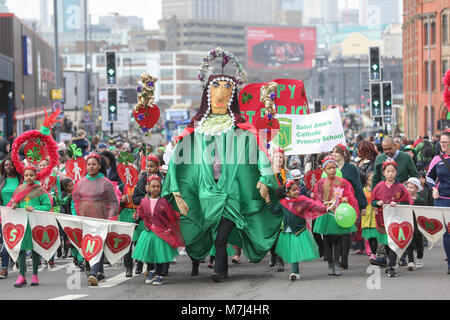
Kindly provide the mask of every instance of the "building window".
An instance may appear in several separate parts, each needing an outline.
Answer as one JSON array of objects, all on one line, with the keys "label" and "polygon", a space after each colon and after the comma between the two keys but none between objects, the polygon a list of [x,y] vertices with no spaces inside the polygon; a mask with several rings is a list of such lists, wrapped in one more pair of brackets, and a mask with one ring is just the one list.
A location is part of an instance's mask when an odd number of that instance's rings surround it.
[{"label": "building window", "polygon": [[424,121],[425,119],[424,125],[425,133],[428,133],[428,106],[425,106],[424,109]]},{"label": "building window", "polygon": [[423,85],[424,91],[427,91],[428,89],[428,85],[429,81],[428,80],[428,61],[424,61],[424,66],[423,71],[424,75],[423,77],[424,81]]},{"label": "building window", "polygon": [[423,26],[423,32],[424,46],[427,46],[428,44],[428,23],[424,23]]},{"label": "building window", "polygon": [[436,24],[437,23],[433,22],[431,24],[431,45],[435,45],[436,43]]},{"label": "building window", "polygon": [[443,16],[442,14],[442,42],[443,44],[447,44],[448,42],[448,16],[444,14]]},{"label": "building window", "polygon": [[[442,65],[441,78],[441,82],[443,78],[444,78],[445,74],[448,69],[448,60],[442,60]],[[442,81],[441,86],[441,92],[444,88],[444,84]]]},{"label": "building window", "polygon": [[436,91],[436,61],[432,61],[431,79],[431,85],[432,91]]},{"label": "building window", "polygon": [[173,79],[173,69],[161,69],[161,78],[167,79],[168,78]]}]

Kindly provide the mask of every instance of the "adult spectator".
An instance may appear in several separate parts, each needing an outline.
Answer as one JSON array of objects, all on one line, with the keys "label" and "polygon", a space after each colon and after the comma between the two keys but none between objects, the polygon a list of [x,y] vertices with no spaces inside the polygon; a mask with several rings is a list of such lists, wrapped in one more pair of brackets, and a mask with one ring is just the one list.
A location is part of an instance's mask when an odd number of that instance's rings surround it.
[{"label": "adult spectator", "polygon": [[414,148],[416,151],[418,159],[417,163],[420,170],[424,170],[427,168],[434,156],[434,148],[428,136],[425,135],[422,142],[421,142]]},{"label": "adult spectator", "polygon": [[98,148],[98,146],[101,140],[99,136],[95,135],[97,136],[93,136],[91,142],[91,146],[90,150],[91,152]]},{"label": "adult spectator", "polygon": [[442,150],[441,148],[440,139],[441,135],[440,134],[436,134],[433,139],[434,150],[434,154],[435,156],[441,154]]},{"label": "adult spectator", "polygon": [[106,176],[110,181],[114,181],[118,183],[118,185],[122,184],[122,182],[117,172],[117,162],[116,158],[112,152],[107,150],[106,150],[101,153],[101,155],[105,157],[106,163]]},{"label": "adult spectator", "polygon": [[84,157],[88,155],[89,153],[89,143],[86,138],[86,131],[79,129],[76,136],[72,138],[72,143],[76,144],[78,148],[80,148],[82,152],[82,156]]},{"label": "adult spectator", "polygon": [[9,150],[8,150],[10,142],[6,139],[5,138],[1,138],[0,143],[0,160],[3,160],[6,156],[8,154]]},{"label": "adult spectator", "polygon": [[410,156],[406,153],[395,149],[395,145],[393,139],[389,137],[387,137],[383,140],[382,145],[383,153],[377,156],[375,160],[374,170],[374,174],[372,180],[372,191],[377,184],[381,181],[385,179],[382,173],[382,166],[385,161],[389,158],[393,158],[398,165],[397,178],[396,178],[398,182],[403,183],[407,181],[410,177],[414,177],[418,178],[418,172],[416,167],[413,161]]},{"label": "adult spectator", "polygon": [[[432,194],[434,199],[434,205],[438,207],[450,207],[450,132],[445,132],[441,135],[440,142],[443,153],[434,157],[430,165],[430,168],[427,175],[427,181],[433,188]],[[446,254],[448,267],[447,274],[450,274],[450,235],[447,228],[443,238],[444,249]]]},{"label": "adult spectator", "polygon": [[356,161],[356,165],[359,173],[362,186],[365,186],[368,175],[374,171],[375,160],[378,154],[377,150],[376,150],[374,144],[369,141],[363,140],[358,143],[357,150],[358,160]]}]

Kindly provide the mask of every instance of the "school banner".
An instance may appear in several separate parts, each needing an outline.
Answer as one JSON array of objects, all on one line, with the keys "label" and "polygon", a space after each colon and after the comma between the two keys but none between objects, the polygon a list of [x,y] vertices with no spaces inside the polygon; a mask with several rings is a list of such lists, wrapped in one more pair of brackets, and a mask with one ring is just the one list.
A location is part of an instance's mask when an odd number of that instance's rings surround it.
[{"label": "school banner", "polygon": [[14,210],[8,207],[2,207],[1,211],[2,225],[3,240],[6,248],[11,258],[16,262],[19,255],[22,243],[25,233],[27,227],[28,221],[27,211],[23,209],[16,209]]},{"label": "school banner", "polygon": [[61,243],[59,230],[57,222],[54,213],[48,212],[40,212],[34,211],[32,212],[28,212],[28,220],[30,225],[32,236],[33,250],[36,252],[48,261],[55,254]]},{"label": "school banner", "polygon": [[340,111],[336,108],[325,111],[306,115],[291,115],[285,114],[281,115],[277,114],[276,117],[280,124],[280,128],[278,134],[273,141],[281,148],[284,149],[286,155],[307,154],[316,154],[330,151],[338,144],[346,145],[346,141],[341,118]]},{"label": "school banner", "polygon": [[392,249],[399,258],[408,247],[411,242],[414,232],[414,228],[412,206],[397,206],[393,207],[389,205],[384,207],[383,214],[386,230],[388,237],[388,244],[391,250]]},{"label": "school banner", "polygon": [[442,208],[434,207],[424,207],[414,206],[413,210],[415,214],[418,229],[431,244],[429,248],[431,250],[434,244],[443,236],[446,231],[443,212]]},{"label": "school banner", "polygon": [[119,261],[126,254],[127,254],[130,248],[134,231],[134,225],[130,229],[130,224],[126,223],[121,224],[117,223],[109,225],[109,230],[107,236],[105,240],[104,253],[106,257],[110,263],[112,265]]}]

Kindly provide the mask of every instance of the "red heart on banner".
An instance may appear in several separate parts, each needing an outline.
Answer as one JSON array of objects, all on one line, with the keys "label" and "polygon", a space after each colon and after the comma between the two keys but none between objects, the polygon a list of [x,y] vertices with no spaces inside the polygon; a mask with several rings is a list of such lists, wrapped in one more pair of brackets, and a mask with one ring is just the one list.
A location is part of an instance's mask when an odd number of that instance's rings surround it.
[{"label": "red heart on banner", "polygon": [[12,223],[8,223],[3,226],[3,238],[7,245],[9,249],[13,249],[22,239],[25,233],[25,228],[23,225],[19,224],[15,225]]},{"label": "red heart on banner", "polygon": [[85,176],[86,176],[87,172],[87,161],[82,157],[80,157],[75,160],[74,159],[70,159],[66,161],[66,172],[69,177],[73,180],[75,181],[79,180]]},{"label": "red heart on banner", "polygon": [[59,236],[59,232],[58,228],[52,225],[45,226],[37,225],[39,226],[35,226],[32,230],[32,238],[43,248],[47,250],[50,249],[57,240]]},{"label": "red heart on banner", "polygon": [[55,176],[48,176],[48,177],[42,180],[40,180],[40,182],[43,188],[48,191],[50,190],[56,185],[57,179]]},{"label": "red heart on banner", "polygon": [[402,249],[406,247],[409,243],[413,235],[413,226],[408,222],[404,222],[400,223],[392,222],[388,227],[388,233],[391,238],[398,246],[398,247]]},{"label": "red heart on banner", "polygon": [[[132,187],[137,185],[139,174],[136,168],[132,165],[127,165],[127,166],[120,162],[117,166],[117,171],[120,178],[127,186]],[[127,174],[127,170],[128,168],[128,172]]]},{"label": "red heart on banner", "polygon": [[115,254],[127,248],[131,243],[131,238],[129,235],[125,234],[118,234],[114,232],[110,232],[112,233],[108,233],[105,243],[110,250],[112,252]]},{"label": "red heart on banner", "polygon": [[158,106],[154,104],[152,106],[148,106],[144,108],[142,107],[137,110],[137,113],[134,109],[133,111],[133,115],[136,121],[143,131],[146,132],[152,128],[154,127],[154,126],[158,121],[160,117],[160,110]]},{"label": "red heart on banner", "polygon": [[443,225],[442,224],[439,220],[435,219],[429,219],[423,216],[419,216],[417,219],[417,223],[425,230],[430,234],[433,235],[442,230],[443,229]]},{"label": "red heart on banner", "polygon": [[87,234],[83,236],[82,245],[82,250],[84,258],[88,261],[89,261],[97,255],[101,250],[103,246],[103,241],[101,237],[99,236],[92,236],[91,234]]},{"label": "red heart on banner", "polygon": [[78,248],[81,248],[81,243],[83,235],[83,231],[81,229],[77,228],[74,228],[66,227],[63,229],[69,239],[74,243],[75,243]]}]

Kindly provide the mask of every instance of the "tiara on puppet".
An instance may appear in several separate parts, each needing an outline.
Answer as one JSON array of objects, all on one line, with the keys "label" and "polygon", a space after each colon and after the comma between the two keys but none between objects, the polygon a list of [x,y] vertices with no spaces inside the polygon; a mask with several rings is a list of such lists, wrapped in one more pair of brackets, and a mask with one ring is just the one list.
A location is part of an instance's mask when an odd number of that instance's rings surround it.
[{"label": "tiara on puppet", "polygon": [[236,84],[237,90],[240,91],[245,85],[247,81],[247,75],[246,71],[242,67],[242,66],[236,58],[232,53],[219,47],[215,49],[210,51],[208,56],[204,57],[198,73],[198,78],[201,83],[201,87],[206,90],[210,75],[210,68],[212,63],[216,58],[221,57],[222,59],[222,70],[228,62],[232,62],[237,69],[235,74]]},{"label": "tiara on puppet", "polygon": [[325,157],[322,161],[322,167],[325,168],[327,164],[331,162],[336,164],[337,162],[335,158],[331,156],[329,156]]},{"label": "tiara on puppet", "polygon": [[397,169],[398,165],[393,159],[390,158],[388,159],[387,160],[383,162],[383,167],[382,165],[383,170],[387,167],[385,166],[392,165]]},{"label": "tiara on puppet", "polygon": [[146,182],[147,180],[147,183],[151,182],[153,180],[157,180],[161,182],[163,180],[160,177],[155,174],[151,175],[147,178]]},{"label": "tiara on puppet", "polygon": [[30,130],[23,133],[14,140],[11,157],[17,172],[21,175],[23,175],[25,168],[24,164],[20,159],[18,154],[20,147],[26,143],[34,144],[33,147],[28,150],[25,155],[30,162],[41,162],[45,157],[46,152],[50,158],[49,165],[37,173],[36,180],[42,180],[49,176],[52,172],[53,168],[59,165],[59,160],[58,147],[56,142],[51,135],[51,127],[57,122],[62,120],[56,120],[62,109],[57,109],[49,117],[45,108],[44,107],[45,120],[39,131],[35,130]]}]

